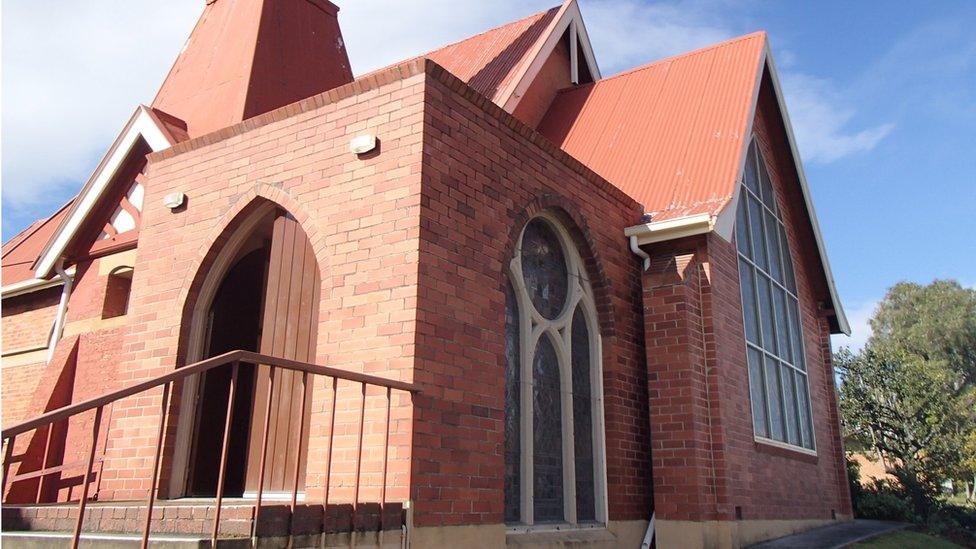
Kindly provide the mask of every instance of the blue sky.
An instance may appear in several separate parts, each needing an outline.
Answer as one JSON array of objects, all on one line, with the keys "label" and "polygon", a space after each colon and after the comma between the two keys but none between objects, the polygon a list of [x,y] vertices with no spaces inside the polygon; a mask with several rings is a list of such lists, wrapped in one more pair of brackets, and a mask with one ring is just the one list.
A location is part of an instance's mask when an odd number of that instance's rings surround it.
[{"label": "blue sky", "polygon": [[[903,279],[925,283],[935,278],[956,278],[968,286],[976,285],[976,36],[976,2],[823,2],[579,0],[604,75],[761,28],[768,31],[838,287],[856,334],[852,340],[838,339],[834,343],[859,345],[867,337],[866,320],[888,286]],[[78,190],[135,106],[150,101],[202,9],[204,0],[171,0],[164,2],[37,0],[5,0],[2,7],[2,229],[4,241],[38,217],[48,215]],[[355,72],[362,73],[551,6],[559,0],[414,0],[339,0],[341,23]]]}]

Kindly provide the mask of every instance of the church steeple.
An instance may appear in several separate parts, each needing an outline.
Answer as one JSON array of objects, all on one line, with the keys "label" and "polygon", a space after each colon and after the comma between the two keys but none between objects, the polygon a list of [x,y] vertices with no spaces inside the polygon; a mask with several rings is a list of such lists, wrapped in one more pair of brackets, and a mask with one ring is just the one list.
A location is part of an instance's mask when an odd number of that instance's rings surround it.
[{"label": "church steeple", "polygon": [[337,19],[338,7],[327,0],[206,0],[207,6],[151,105],[186,122],[190,137],[199,136],[352,81],[353,77]]}]

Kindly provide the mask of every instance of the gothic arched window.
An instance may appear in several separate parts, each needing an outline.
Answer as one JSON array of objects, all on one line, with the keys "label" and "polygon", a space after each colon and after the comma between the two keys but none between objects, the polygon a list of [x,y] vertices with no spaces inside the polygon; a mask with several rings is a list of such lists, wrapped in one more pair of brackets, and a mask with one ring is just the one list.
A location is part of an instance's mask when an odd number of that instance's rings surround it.
[{"label": "gothic arched window", "polygon": [[506,292],[505,520],[510,526],[555,525],[583,526],[606,523],[601,348],[593,294],[580,256],[563,226],[554,218],[544,214],[529,221],[522,231],[515,256],[511,259]]},{"label": "gothic arched window", "polygon": [[762,441],[814,450],[815,446],[807,374],[805,364],[796,284],[787,235],[764,159],[754,140],[748,152],[737,212],[736,231],[742,304],[749,369],[750,389],[755,438]]}]

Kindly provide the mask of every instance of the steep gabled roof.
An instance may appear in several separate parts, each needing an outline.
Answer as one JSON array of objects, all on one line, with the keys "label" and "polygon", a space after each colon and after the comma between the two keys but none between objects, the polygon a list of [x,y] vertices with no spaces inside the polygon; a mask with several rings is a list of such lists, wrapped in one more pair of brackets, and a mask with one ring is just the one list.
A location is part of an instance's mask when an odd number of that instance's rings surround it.
[{"label": "steep gabled roof", "polygon": [[[563,4],[478,34],[396,64],[426,57],[443,67],[483,95],[508,111],[513,111],[518,99],[517,94],[525,88],[534,76],[533,69],[537,70],[560,37],[572,26],[579,39],[579,45],[592,78],[599,78],[599,71],[584,27],[576,0],[565,0]],[[370,73],[379,72],[390,68],[386,67]]]},{"label": "steep gabled roof", "polygon": [[836,330],[849,334],[849,326],[837,292],[771,55],[766,33],[759,32],[659,61],[586,85],[561,91],[538,127],[540,131],[563,149],[641,203],[652,221],[629,229],[627,235],[639,235],[647,243],[715,230],[730,241],[734,218],[735,205],[763,73],[769,73],[786,128],[786,132],[836,320]]},{"label": "steep gabled roof", "polygon": [[538,130],[569,153],[643,204],[656,221],[702,214],[717,215],[733,196],[758,85],[759,70],[765,42],[765,33],[755,33],[710,47],[652,63],[591,84],[560,92]]}]

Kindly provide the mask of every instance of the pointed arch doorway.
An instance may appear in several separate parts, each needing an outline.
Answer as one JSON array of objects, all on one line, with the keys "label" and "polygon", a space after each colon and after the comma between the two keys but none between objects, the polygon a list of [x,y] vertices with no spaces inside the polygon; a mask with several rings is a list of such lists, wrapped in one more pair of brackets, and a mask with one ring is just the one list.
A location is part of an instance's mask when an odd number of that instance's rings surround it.
[{"label": "pointed arch doorway", "polygon": [[[314,362],[320,285],[319,269],[309,239],[293,216],[269,202],[250,214],[222,247],[205,280],[192,317],[191,346],[195,359],[206,359],[238,348],[303,362]],[[277,370],[270,394],[270,369],[264,365],[241,364],[229,445],[224,496],[246,496],[257,492],[265,411],[270,401],[270,425],[264,488],[266,494],[290,493],[297,468],[302,491],[304,485],[311,398],[305,398],[306,407],[300,410],[302,391],[311,392],[311,385],[304,386],[300,372]],[[188,433],[185,476],[180,492],[189,496],[215,496],[219,471],[220,451],[230,378],[229,367],[208,372],[198,381],[193,401],[182,404],[192,412],[192,431]]]}]

